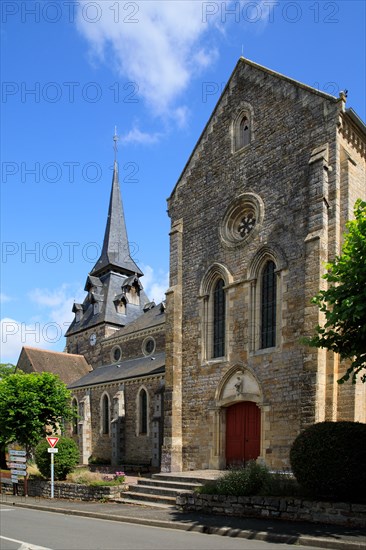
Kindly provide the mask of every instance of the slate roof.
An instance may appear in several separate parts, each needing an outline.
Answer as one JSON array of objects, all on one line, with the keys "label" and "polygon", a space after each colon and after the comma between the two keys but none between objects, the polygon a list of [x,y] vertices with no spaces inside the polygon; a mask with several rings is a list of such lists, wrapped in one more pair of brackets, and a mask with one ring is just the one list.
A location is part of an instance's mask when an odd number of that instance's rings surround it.
[{"label": "slate roof", "polygon": [[17,363],[17,368],[27,373],[34,372],[40,373],[44,372],[48,372],[59,375],[60,379],[66,384],[74,382],[84,376],[91,371],[92,367],[85,360],[84,356],[59,352],[49,351],[31,347],[23,347]]},{"label": "slate roof", "polygon": [[162,304],[159,305],[147,310],[136,319],[124,327],[119,330],[114,332],[110,337],[105,339],[105,341],[133,333],[136,333],[143,330],[156,327],[160,325],[164,325],[165,321],[165,307],[162,307]]},{"label": "slate roof", "polygon": [[137,378],[165,373],[165,352],[161,352],[152,356],[142,357],[131,359],[115,364],[97,367],[95,370],[84,376],[79,380],[75,381],[67,386],[71,389],[74,389],[94,385],[98,385],[109,382],[121,381],[133,378]]},{"label": "slate roof", "polygon": [[[74,304],[73,311],[81,314],[79,319],[74,319],[66,332],[66,336],[77,333],[104,323],[110,324],[118,327],[122,327],[131,322],[143,313],[144,307],[149,301],[138,278],[143,275],[131,257],[127,235],[119,182],[117,162],[115,160],[107,223],[101,255],[87,278],[85,289],[88,293],[82,305]],[[138,285],[140,300],[139,306],[128,302],[125,313],[118,312],[115,303],[117,297],[122,297],[124,290],[134,283]],[[97,303],[97,310],[93,307]]]},{"label": "slate roof", "polygon": [[129,275],[136,274],[141,277],[143,274],[131,257],[121,196],[120,189],[118,171],[118,165],[115,160],[114,167],[112,185],[107,221],[101,255],[92,270],[89,276],[99,276],[111,270]]},{"label": "slate roof", "polygon": [[[99,278],[102,282],[103,286],[98,295],[92,293],[88,294],[83,303],[83,310],[84,312],[79,321],[73,320],[66,333],[67,336],[103,323],[107,323],[122,327],[132,322],[138,317],[143,314],[144,305],[150,301],[143,289],[140,292],[140,304],[138,305],[128,303],[125,314],[117,312],[114,302],[117,296],[121,294],[121,290],[126,277],[119,273],[111,272]],[[93,303],[98,301],[99,307],[99,311],[94,314],[94,307]]]}]

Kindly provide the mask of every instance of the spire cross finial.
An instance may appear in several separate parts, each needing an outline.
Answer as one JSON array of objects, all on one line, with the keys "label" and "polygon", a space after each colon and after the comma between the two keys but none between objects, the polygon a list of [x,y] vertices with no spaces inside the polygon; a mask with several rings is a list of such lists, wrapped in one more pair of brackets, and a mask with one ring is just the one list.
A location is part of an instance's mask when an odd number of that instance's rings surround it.
[{"label": "spire cross finial", "polygon": [[113,138],[114,144],[114,159],[116,163],[117,157],[117,152],[118,150],[117,143],[119,139],[118,135],[117,134],[117,128],[115,125],[115,130]]}]

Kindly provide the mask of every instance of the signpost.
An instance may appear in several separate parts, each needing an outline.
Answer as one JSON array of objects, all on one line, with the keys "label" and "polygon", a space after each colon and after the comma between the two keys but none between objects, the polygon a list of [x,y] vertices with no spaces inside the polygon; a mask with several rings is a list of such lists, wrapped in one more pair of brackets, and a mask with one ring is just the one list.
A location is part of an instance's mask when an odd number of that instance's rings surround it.
[{"label": "signpost", "polygon": [[[15,496],[18,492],[18,477],[26,477],[27,473],[26,455],[26,451],[22,450],[17,450],[9,449],[9,466],[11,470],[11,480],[13,484],[13,493]],[[27,494],[26,483],[24,488],[25,494]]]},{"label": "signpost", "polygon": [[50,446],[51,447],[47,450],[51,455],[51,498],[54,498],[54,454],[58,452],[58,449],[54,447],[56,446],[59,439],[58,437],[47,437],[47,440]]}]

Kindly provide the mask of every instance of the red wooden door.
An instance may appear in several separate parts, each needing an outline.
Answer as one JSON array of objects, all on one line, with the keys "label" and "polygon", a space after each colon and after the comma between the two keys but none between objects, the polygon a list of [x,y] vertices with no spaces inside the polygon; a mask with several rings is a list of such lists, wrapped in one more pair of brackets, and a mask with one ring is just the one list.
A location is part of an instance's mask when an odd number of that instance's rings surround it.
[{"label": "red wooden door", "polygon": [[252,402],[240,402],[227,408],[226,413],[226,459],[227,465],[244,462],[257,458],[260,453],[260,411],[256,404]]}]

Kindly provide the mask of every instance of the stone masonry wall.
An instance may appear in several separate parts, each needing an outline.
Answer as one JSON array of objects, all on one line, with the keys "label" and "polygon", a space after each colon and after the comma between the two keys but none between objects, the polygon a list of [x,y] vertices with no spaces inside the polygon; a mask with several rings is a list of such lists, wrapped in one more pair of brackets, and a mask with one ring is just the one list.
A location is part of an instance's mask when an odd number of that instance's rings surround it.
[{"label": "stone masonry wall", "polygon": [[[99,460],[111,461],[113,445],[118,445],[119,449],[115,454],[118,458],[118,463],[122,465],[132,463],[150,463],[153,455],[153,448],[155,443],[152,426],[156,412],[155,395],[161,388],[162,376],[153,376],[146,378],[126,380],[121,383],[117,382],[84,389],[74,390],[73,393],[80,403],[86,392],[89,394],[91,415],[90,425],[82,428],[90,430],[91,444],[91,454]],[[113,438],[112,424],[108,434],[103,433],[101,419],[101,399],[104,394],[109,395],[111,420],[116,420],[119,424],[118,439]],[[148,396],[148,434],[138,434],[138,393],[141,387],[146,389]],[[113,404],[114,396],[119,392],[124,392],[124,409],[123,416],[116,419]],[[79,446],[83,445],[79,441]],[[74,435],[74,439],[78,437]]]},{"label": "stone masonry wall", "polygon": [[[183,445],[181,466],[183,470],[212,467],[212,453],[225,428],[225,407],[219,429],[212,425],[212,411],[219,406],[217,391],[221,380],[235,365],[248,369],[256,378],[262,392],[258,399],[262,412],[261,456],[269,466],[277,469],[287,467],[290,446],[300,430],[312,423],[327,418],[334,407],[334,392],[327,389],[334,375],[332,358],[320,350],[309,349],[301,344],[301,337],[307,335],[319,321],[319,310],[309,302],[323,284],[324,264],[338,247],[342,228],[340,222],[337,127],[342,102],[305,89],[244,62],[238,67],[169,201],[169,212],[173,228],[178,219],[183,223],[182,280],[173,292],[182,292],[183,308],[180,319],[172,308],[167,311],[167,326],[174,336],[173,344],[167,350],[167,380],[172,376],[168,371],[180,359],[182,366],[182,427]],[[267,249],[274,256],[280,279],[277,341],[275,348],[261,350],[253,337],[260,321],[255,315],[251,289],[255,284],[253,272],[258,258]],[[203,326],[201,284],[207,271],[215,263],[225,267],[231,282],[226,286],[227,309],[227,341],[225,357],[213,361],[203,356],[207,327]],[[263,202],[263,216],[252,236],[238,246],[228,247],[220,237],[220,227],[226,209],[243,193],[255,193]],[[242,109],[251,107],[252,111],[252,142],[234,154],[232,147],[232,124]],[[174,409],[166,412],[170,424],[174,424]]]},{"label": "stone masonry wall", "polygon": [[209,495],[190,493],[181,493],[177,496],[176,503],[179,508],[186,512],[193,511],[203,513],[224,514],[230,516],[266,518],[295,521],[307,521],[315,523],[324,523],[364,528],[366,527],[366,504],[338,503],[330,502],[312,501],[295,498],[265,497],[256,496],[248,497],[216,495]]},{"label": "stone masonry wall", "polygon": [[[54,482],[54,498],[84,500],[95,500],[116,498],[120,498],[121,492],[125,490],[123,485],[113,486],[90,486],[72,483],[60,482]],[[50,498],[51,494],[51,485],[50,481],[34,479],[30,479],[28,482],[28,496]],[[19,493],[24,495],[24,483],[19,481]]]}]

